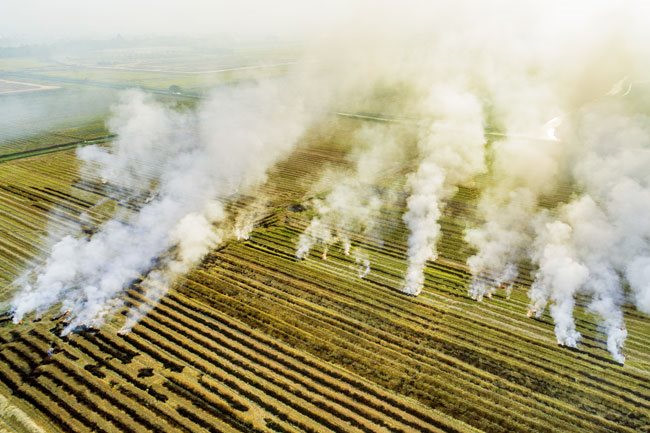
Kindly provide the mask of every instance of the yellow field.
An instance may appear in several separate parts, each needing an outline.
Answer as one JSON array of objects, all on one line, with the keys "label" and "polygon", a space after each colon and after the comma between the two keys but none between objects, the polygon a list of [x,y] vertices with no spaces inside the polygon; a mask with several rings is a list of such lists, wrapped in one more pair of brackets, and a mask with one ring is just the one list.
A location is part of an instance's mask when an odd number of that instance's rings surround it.
[{"label": "yellow field", "polygon": [[[0,394],[46,431],[152,431],[407,432],[469,432],[478,430],[500,432],[629,432],[650,431],[650,320],[631,309],[625,313],[628,332],[625,367],[611,361],[595,319],[579,309],[576,322],[584,338],[579,350],[557,347],[551,318],[526,319],[526,278],[520,279],[509,301],[500,295],[480,304],[467,297],[469,275],[463,262],[471,252],[461,239],[479,192],[464,187],[448,204],[442,223],[441,258],[427,266],[425,290],[417,299],[400,293],[405,263],[407,231],[401,219],[404,201],[382,213],[383,246],[352,234],[353,242],[368,251],[373,271],[363,280],[357,278],[353,260],[335,249],[322,261],[318,248],[303,262],[294,258],[297,238],[309,222],[310,211],[296,204],[310,204],[308,192],[325,166],[344,166],[349,134],[361,121],[357,119],[333,119],[320,129],[312,131],[287,160],[277,165],[260,192],[270,199],[269,208],[247,241],[233,241],[211,252],[196,269],[182,279],[127,336],[116,333],[124,319],[118,315],[101,329],[58,337],[63,319],[52,314],[14,326],[6,315],[0,326]],[[52,241],[45,234],[79,230],[80,214],[87,212],[94,227],[108,219],[118,207],[137,210],[139,202],[115,202],[110,188],[88,173],[82,176],[73,151],[65,151],[0,164],[0,297],[9,298],[13,281],[29,264],[43,260]],[[129,306],[150,302],[136,283],[124,297]],[[1,419],[11,428],[33,429],[26,421]],[[235,210],[253,198],[239,197],[229,205]],[[95,206],[105,196],[111,200]]]}]

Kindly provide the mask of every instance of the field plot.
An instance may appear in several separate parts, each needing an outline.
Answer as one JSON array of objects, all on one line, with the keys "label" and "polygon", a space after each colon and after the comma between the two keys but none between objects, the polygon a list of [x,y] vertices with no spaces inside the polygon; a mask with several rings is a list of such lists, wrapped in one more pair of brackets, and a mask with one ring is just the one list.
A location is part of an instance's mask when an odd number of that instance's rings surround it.
[{"label": "field plot", "polygon": [[170,86],[180,86],[184,93],[198,95],[220,85],[235,83],[241,81],[279,76],[284,73],[288,63],[277,63],[272,65],[250,66],[251,65],[218,67],[218,69],[199,72],[173,72],[161,70],[137,69],[130,69],[106,67],[61,66],[35,71],[24,72],[19,76],[23,79],[36,79],[50,82],[56,84],[67,84],[114,88],[125,88],[138,87],[151,91],[167,92]]},{"label": "field plot", "polygon": [[[469,432],[483,430],[498,432],[629,432],[650,431],[650,349],[647,339],[650,321],[633,311],[627,311],[628,336],[625,367],[611,361],[594,318],[578,309],[578,326],[585,338],[578,351],[556,346],[551,318],[526,319],[526,279],[520,279],[510,301],[497,294],[490,302],[476,303],[467,297],[468,274],[463,261],[471,253],[462,240],[463,229],[472,217],[478,191],[464,187],[449,202],[442,221],[443,236],[439,248],[441,258],[427,265],[425,291],[417,299],[399,293],[405,265],[407,231],[401,219],[405,200],[383,211],[384,244],[380,247],[370,239],[352,235],[354,245],[364,249],[372,260],[372,273],[359,280],[354,261],[335,248],[324,261],[317,247],[305,261],[295,259],[296,239],[310,221],[310,192],[323,167],[344,167],[349,135],[361,119],[334,119],[322,128],[330,133],[312,132],[288,159],[275,166],[260,194],[269,198],[269,208],[247,240],[231,242],[211,252],[197,268],[177,282],[173,288],[128,335],[117,334],[124,319],[118,315],[102,328],[59,337],[63,318],[50,315],[13,326],[7,316],[0,319],[0,394],[46,431],[321,432]],[[11,282],[29,262],[42,260],[47,251],[46,226],[56,233],[91,231],[119,209],[136,209],[140,203],[124,203],[100,180],[82,182],[74,152],[66,151],[0,164],[0,257],[2,300],[10,296]],[[151,302],[136,283],[124,297],[129,306]],[[229,204],[235,209],[253,198],[241,197]]]},{"label": "field plot", "polygon": [[103,121],[115,96],[115,92],[111,90],[64,88],[46,92],[34,92],[4,95],[1,103],[6,111],[0,119],[0,156],[56,145],[100,137],[109,134]]},{"label": "field plot", "polygon": [[234,48],[223,46],[210,49],[203,46],[186,46],[158,44],[151,46],[100,49],[79,56],[68,56],[61,62],[68,65],[92,68],[115,69],[156,72],[202,74],[208,73],[212,71],[240,67],[244,65],[268,65],[288,63],[297,57],[297,48],[289,44],[280,45],[255,43],[243,43]]},{"label": "field plot", "polygon": [[295,53],[288,49],[269,50],[265,48],[254,48],[214,53],[177,52],[173,48],[165,49],[164,47],[157,49],[149,47],[141,49],[109,50],[88,53],[82,58],[73,58],[30,65],[19,62],[0,61],[0,70],[7,81],[42,82],[49,86],[89,86],[109,88],[119,88],[138,87],[157,92],[167,92],[170,86],[179,86],[184,94],[197,95],[204,93],[217,86],[249,80],[278,76],[284,74],[289,66],[295,63]]}]

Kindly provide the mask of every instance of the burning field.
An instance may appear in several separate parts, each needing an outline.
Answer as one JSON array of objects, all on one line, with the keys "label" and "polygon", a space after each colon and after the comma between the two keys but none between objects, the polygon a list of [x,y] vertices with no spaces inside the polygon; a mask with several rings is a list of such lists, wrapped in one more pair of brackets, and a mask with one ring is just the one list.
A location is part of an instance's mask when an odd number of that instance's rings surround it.
[{"label": "burning field", "polygon": [[[222,59],[248,59],[254,66],[236,65],[227,81],[186,94],[178,84],[167,89],[111,81],[111,68],[86,66],[107,53],[36,69],[8,71],[9,76],[37,76],[95,102],[93,115],[76,124],[61,113],[56,128],[24,138],[8,132],[0,164],[0,431],[81,431],[472,432],[634,432],[650,430],[650,176],[650,55],[641,9],[598,2],[587,14],[583,6],[510,4],[477,13],[475,2],[452,7],[441,4],[396,12],[390,6],[340,26],[342,30],[289,49],[266,50],[257,61],[250,52],[208,55],[211,69]],[[5,101],[19,120],[30,119],[29,100],[14,96]],[[102,80],[68,78],[85,67],[101,69]],[[136,61],[140,47],[131,54],[120,50],[118,58]],[[263,65],[281,63],[283,69],[270,74]],[[186,51],[169,66],[183,68]],[[100,101],[92,91],[111,89]]]},{"label": "burning field", "polygon": [[[470,431],[474,429],[493,431],[637,431],[647,424],[649,354],[644,337],[649,330],[648,320],[630,308],[627,312],[626,366],[620,367],[610,359],[597,319],[583,312],[589,301],[577,301],[577,325],[584,337],[577,351],[557,347],[551,316],[526,319],[528,278],[517,278],[509,300],[499,291],[488,302],[476,303],[466,293],[472,277],[465,262],[471,251],[463,241],[464,226],[474,219],[478,190],[464,186],[447,201],[441,220],[440,258],[426,267],[423,293],[414,299],[399,292],[406,266],[408,227],[401,219],[406,197],[395,197],[394,204],[378,213],[376,225],[385,233],[381,244],[373,237],[345,230],[353,247],[349,256],[342,248],[331,248],[324,261],[321,243],[303,260],[294,258],[299,238],[312,223],[311,186],[319,181],[318,168],[326,165],[349,171],[347,156],[349,138],[362,126],[358,120],[334,119],[311,131],[287,158],[275,166],[255,196],[241,196],[224,207],[237,221],[254,229],[211,250],[191,272],[179,278],[162,298],[138,280],[122,292],[116,314],[98,329],[86,327],[66,335],[72,314],[48,313],[36,322],[30,317],[13,326],[6,315],[1,331],[2,383],[7,396],[46,430],[169,431],[269,431]],[[83,225],[86,238],[118,209],[131,214],[146,206],[146,199],[127,201],[117,199],[118,191],[92,174],[80,177],[75,154],[69,151],[6,163],[1,169],[3,214],[3,266],[7,274],[16,273],[39,249],[48,250],[41,227],[60,233]],[[120,332],[133,310],[147,312],[128,333]],[[359,279],[365,265],[356,260],[354,251],[363,251],[371,271]],[[260,211],[259,196],[267,197]]]}]

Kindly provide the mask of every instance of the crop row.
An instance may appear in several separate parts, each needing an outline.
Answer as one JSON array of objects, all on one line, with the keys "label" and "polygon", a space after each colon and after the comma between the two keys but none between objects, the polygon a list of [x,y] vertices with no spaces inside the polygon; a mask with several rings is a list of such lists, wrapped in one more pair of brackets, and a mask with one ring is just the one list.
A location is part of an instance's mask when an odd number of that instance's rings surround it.
[{"label": "crop row", "polygon": [[[295,269],[294,272],[291,276],[291,280],[293,281],[297,281],[296,278]],[[273,269],[277,271],[277,269],[281,267],[275,264],[273,266]],[[326,304],[326,310],[331,311],[332,307],[333,306],[327,306]],[[352,308],[349,306],[350,305],[346,306],[346,313],[350,312],[349,308]],[[301,287],[301,290],[303,290],[303,292],[300,296],[305,297],[304,288]],[[263,282],[266,278],[260,275],[260,276],[256,278],[260,278]],[[246,264],[246,269],[251,269],[251,265],[250,264]],[[567,392],[567,399],[571,397],[572,395],[570,391],[568,394]],[[331,278],[327,280],[329,285],[330,283],[330,286],[332,282]],[[215,281],[223,280],[223,278],[216,278]],[[349,288],[344,288],[346,289],[342,289],[349,293]],[[331,294],[326,298],[327,299],[331,299]],[[365,295],[367,299],[367,293],[363,294]],[[383,323],[378,320],[377,323]],[[224,264],[220,264],[221,268]],[[335,319],[340,321],[340,318]],[[214,284],[212,287],[214,288]],[[276,302],[278,301],[274,301],[272,302]],[[229,279],[231,278],[230,276]],[[356,305],[356,300],[355,303]],[[305,319],[300,319],[303,320]]]}]

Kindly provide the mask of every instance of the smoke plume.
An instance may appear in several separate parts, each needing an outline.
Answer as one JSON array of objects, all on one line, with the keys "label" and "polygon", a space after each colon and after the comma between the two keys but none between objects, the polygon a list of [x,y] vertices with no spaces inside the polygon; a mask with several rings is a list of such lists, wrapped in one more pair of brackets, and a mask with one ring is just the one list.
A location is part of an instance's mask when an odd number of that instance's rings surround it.
[{"label": "smoke plume", "polygon": [[161,105],[148,96],[136,91],[125,92],[108,125],[120,137],[108,148],[91,147],[78,151],[82,161],[100,166],[100,174],[106,181],[130,188],[134,194],[150,188],[155,188],[155,196],[124,222],[118,219],[111,220],[89,238],[66,236],[54,246],[42,269],[38,270],[16,295],[12,302],[15,322],[31,312],[41,313],[61,302],[61,310],[69,313],[66,333],[81,325],[97,326],[122,303],[120,296],[131,283],[151,270],[142,286],[161,296],[175,275],[185,272],[223,237],[215,224],[224,219],[223,200],[263,181],[267,169],[293,146],[308,125],[311,114],[304,108],[301,97],[279,82],[267,82],[263,84],[218,90],[195,111],[176,111]]},{"label": "smoke plume", "polygon": [[450,198],[456,191],[458,186],[467,183],[484,170],[484,147],[485,143],[482,108],[477,98],[470,93],[451,87],[438,87],[432,89],[426,104],[427,111],[433,119],[430,124],[421,130],[418,145],[421,160],[416,171],[409,176],[407,184],[410,194],[407,200],[407,210],[403,218],[409,230],[408,247],[408,264],[403,291],[411,295],[418,295],[422,289],[424,281],[424,267],[427,261],[437,259],[436,244],[440,235],[440,226],[438,222],[446,199]]},{"label": "smoke plume", "polygon": [[[296,257],[301,259],[306,257],[315,244],[322,244],[324,248],[323,258],[326,259],[327,249],[332,245],[340,241],[345,255],[349,255],[352,244],[349,233],[362,234],[376,239],[380,236],[375,233],[378,216],[387,199],[390,200],[390,193],[380,188],[379,182],[384,181],[388,172],[399,167],[401,156],[400,142],[396,129],[385,125],[376,124],[372,126],[364,126],[354,134],[353,143],[356,149],[353,171],[336,183],[323,200],[314,200],[314,206],[317,214],[299,238]],[[361,251],[355,247],[355,261],[363,266],[360,276],[365,277],[369,271],[369,260],[361,255]]]},{"label": "smoke plume", "polygon": [[[575,164],[572,172],[583,193],[557,210],[555,220],[544,225],[533,248],[532,257],[539,266],[531,292],[531,312],[540,315],[548,303],[556,325],[556,333],[559,344],[575,346],[580,337],[573,323],[574,298],[579,292],[588,298],[587,309],[598,316],[607,338],[607,346],[615,361],[624,362],[622,347],[627,334],[623,317],[622,306],[628,298],[641,311],[648,313],[648,306],[647,261],[650,249],[650,223],[638,216],[650,213],[650,180],[646,168],[650,162],[650,118],[644,115],[630,113],[629,102],[608,100],[593,106],[587,107],[577,116],[576,125],[580,142],[576,144]],[[564,254],[555,254],[555,261],[548,260],[546,250],[555,246]],[[554,244],[543,240],[559,228],[563,234],[555,237]],[[625,281],[630,288],[630,293],[626,294]]]},{"label": "smoke plume", "polygon": [[496,288],[503,287],[509,292],[518,273],[517,265],[532,241],[533,233],[531,222],[537,211],[541,195],[552,191],[558,178],[562,151],[561,143],[554,140],[540,140],[521,138],[509,138],[494,143],[492,149],[492,169],[496,176],[483,192],[478,204],[478,215],[486,222],[482,225],[467,231],[465,238],[468,243],[477,249],[477,253],[468,259],[467,263],[474,278],[470,286],[470,294],[474,299],[481,300],[485,295],[490,296]]},{"label": "smoke plume", "polygon": [[[578,299],[587,299],[586,309],[598,318],[601,330],[607,335],[607,347],[615,361],[624,362],[623,344],[627,335],[622,308],[625,303],[632,301],[640,311],[647,311],[647,289],[648,225],[643,217],[648,211],[648,134],[647,99],[642,81],[648,71],[645,31],[634,15],[635,7],[598,3],[595,8],[578,16],[567,16],[554,20],[532,20],[530,30],[521,36],[522,45],[513,41],[491,52],[497,60],[490,74],[481,73],[490,103],[490,125],[496,132],[489,150],[490,172],[484,183],[477,211],[482,223],[467,230],[465,239],[477,252],[466,261],[473,277],[469,290],[470,297],[480,300],[502,287],[511,291],[521,260],[529,260],[537,267],[533,272],[534,281],[529,291],[530,303],[529,315],[540,316],[548,306],[554,324],[558,344],[576,347],[582,339],[573,315]],[[548,18],[563,10],[550,4],[542,13]],[[560,184],[565,191],[572,189],[574,194],[558,193]],[[576,28],[582,29],[584,36],[576,37]],[[524,46],[528,47],[525,52],[516,53]]]}]

